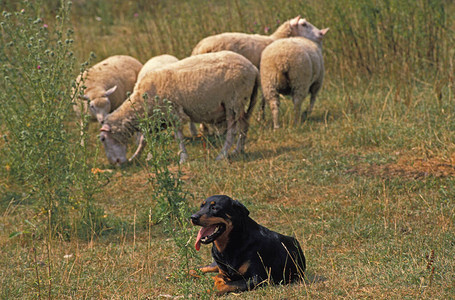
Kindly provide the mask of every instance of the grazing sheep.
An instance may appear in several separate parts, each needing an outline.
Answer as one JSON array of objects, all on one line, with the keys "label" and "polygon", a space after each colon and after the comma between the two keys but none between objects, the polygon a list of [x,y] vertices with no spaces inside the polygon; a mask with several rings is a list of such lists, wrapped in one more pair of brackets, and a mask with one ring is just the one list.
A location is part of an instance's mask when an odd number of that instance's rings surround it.
[{"label": "grazing sheep", "polygon": [[[150,59],[144,64],[137,77],[136,83],[135,87],[136,87],[138,83],[144,76],[150,72],[158,69],[172,63],[179,61],[179,59],[171,55],[167,54],[157,56],[153,57]],[[197,130],[194,124],[190,122],[189,126],[192,136],[197,136]]]},{"label": "grazing sheep", "polygon": [[96,64],[81,75],[76,80],[79,84],[82,80],[85,87],[84,96],[80,99],[81,103],[77,103],[74,107],[75,111],[79,114],[81,107],[85,113],[89,112],[93,120],[97,120],[101,123],[106,115],[114,110],[122,104],[127,97],[127,93],[132,92],[136,82],[137,76],[142,67],[141,63],[133,57],[125,55],[114,55]]},{"label": "grazing sheep", "polygon": [[259,70],[262,51],[270,44],[276,40],[296,36],[301,36],[310,37],[314,34],[304,25],[304,19],[300,19],[300,15],[283,23],[272,35],[268,36],[256,34],[250,34],[234,32],[230,33],[223,33],[207,37],[201,40],[194,48],[192,52],[192,55],[228,50],[238,53],[249,59]]},{"label": "grazing sheep", "polygon": [[[178,58],[175,57],[171,55],[165,54],[157,56],[156,56],[148,60],[144,65],[138,75],[137,81],[136,82],[136,86],[144,76],[150,72],[154,70],[158,69],[167,65],[178,61]],[[194,124],[190,122],[189,127],[192,136],[197,136],[197,130]]]},{"label": "grazing sheep", "polygon": [[[182,121],[191,121],[199,123],[215,124],[227,122],[227,129],[226,140],[217,160],[226,157],[233,143],[235,133],[239,134],[235,153],[243,152],[248,126],[248,120],[256,101],[256,93],[259,82],[257,69],[252,63],[242,56],[230,51],[222,51],[220,52],[192,56],[149,73],[139,82],[129,100],[105,118],[101,131],[100,138],[105,148],[108,159],[112,164],[121,164],[126,162],[126,145],[128,140],[137,129],[138,118],[144,117],[146,107],[149,115],[166,99],[172,103],[173,113]],[[176,137],[179,141],[180,153],[180,162],[184,162],[188,156],[183,141],[181,126],[176,129]],[[155,96],[159,96],[158,103],[154,102]],[[143,94],[147,94],[146,100],[144,100]],[[144,146],[142,142],[138,150]],[[245,106],[249,103],[248,107],[245,112]],[[137,150],[133,157],[139,152]]]},{"label": "grazing sheep", "polygon": [[309,93],[311,94],[310,103],[307,109],[302,115],[303,121],[311,113],[316,99],[316,96],[322,85],[324,74],[324,67],[322,51],[322,40],[329,28],[319,30],[309,23],[307,21],[304,26],[313,28],[313,32],[318,32],[315,38],[296,37],[278,40],[269,45],[263,52],[260,68],[261,85],[264,97],[261,105],[263,113],[265,100],[269,103],[272,113],[274,130],[279,128],[278,117],[280,100],[278,94],[291,95],[293,99],[295,115],[294,124],[298,124],[300,116],[301,106],[304,99]]},{"label": "grazing sheep", "polygon": [[178,58],[175,57],[171,55],[165,54],[157,56],[155,56],[150,59],[144,64],[137,77],[136,84],[147,74],[152,71],[158,69],[167,65],[178,61]]}]

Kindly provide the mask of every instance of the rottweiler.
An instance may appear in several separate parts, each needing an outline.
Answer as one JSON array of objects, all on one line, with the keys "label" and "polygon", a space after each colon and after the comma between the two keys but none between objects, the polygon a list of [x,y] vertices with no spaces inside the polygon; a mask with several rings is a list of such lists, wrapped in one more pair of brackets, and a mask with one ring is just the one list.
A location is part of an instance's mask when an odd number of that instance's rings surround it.
[{"label": "rottweiler", "polygon": [[219,272],[215,277],[215,290],[219,295],[231,292],[237,292],[250,290],[264,283],[281,284],[287,284],[303,278],[306,265],[305,257],[299,243],[295,238],[272,231],[259,224],[249,217],[249,210],[241,203],[225,195],[214,195],[203,201],[199,211],[191,216],[192,225],[202,226],[198,233],[194,247],[199,250],[201,244],[213,243],[211,252],[214,262],[210,265],[199,269],[203,272]]}]

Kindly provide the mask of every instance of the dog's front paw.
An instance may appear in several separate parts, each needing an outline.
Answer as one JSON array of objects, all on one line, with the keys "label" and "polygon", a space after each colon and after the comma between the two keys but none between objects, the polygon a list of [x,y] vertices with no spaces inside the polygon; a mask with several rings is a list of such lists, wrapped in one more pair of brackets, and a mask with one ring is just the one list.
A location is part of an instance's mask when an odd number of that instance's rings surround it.
[{"label": "dog's front paw", "polygon": [[219,274],[213,278],[215,282],[214,285],[215,291],[218,296],[223,295],[227,293],[237,291],[237,288],[234,286],[228,284],[227,282],[228,282],[223,275]]},{"label": "dog's front paw", "polygon": [[188,275],[191,277],[197,278],[201,278],[200,272],[199,272],[196,270],[192,269],[188,271]]}]

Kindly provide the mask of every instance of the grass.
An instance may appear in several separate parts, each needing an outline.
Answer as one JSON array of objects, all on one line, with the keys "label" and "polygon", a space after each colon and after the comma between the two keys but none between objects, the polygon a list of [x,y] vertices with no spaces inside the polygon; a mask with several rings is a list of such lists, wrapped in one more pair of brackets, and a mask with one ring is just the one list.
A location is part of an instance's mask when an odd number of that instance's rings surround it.
[{"label": "grass", "polygon": [[[187,193],[186,204],[189,211],[196,211],[201,200],[213,194],[226,194],[242,201],[250,210],[252,218],[268,228],[298,238],[307,259],[306,282],[285,286],[271,286],[240,294],[226,295],[223,299],[293,299],[314,298],[449,299],[455,294],[455,264],[453,254],[455,243],[455,189],[452,178],[455,174],[454,113],[454,24],[451,18],[455,5],[444,1],[388,1],[389,5],[367,1],[310,1],[302,3],[283,1],[236,1],[230,3],[189,1],[90,2],[73,4],[74,52],[81,63],[94,51],[97,61],[114,54],[130,54],[144,62],[153,55],[168,53],[184,58],[198,40],[207,35],[224,31],[264,32],[265,27],[275,28],[298,11],[317,27],[331,27],[324,44],[326,78],[313,112],[305,123],[296,128],[292,126],[293,110],[290,99],[282,100],[280,131],[272,131],[270,111],[264,123],[252,118],[245,155],[220,162],[213,161],[224,140],[214,137],[203,139],[186,139],[190,160],[180,167],[183,192]],[[159,221],[160,207],[150,178],[155,178],[144,156],[138,163],[111,169],[103,153],[97,154],[97,125],[91,125],[88,134],[86,164],[74,197],[86,205],[68,205],[71,226],[66,236],[46,234],[46,211],[39,210],[47,200],[34,197],[5,153],[7,141],[0,141],[0,297],[4,299],[54,298],[61,299],[106,298],[119,299],[214,298],[210,275],[195,279],[187,277],[182,263],[194,268],[211,261],[209,247],[203,246],[198,254],[183,251],[192,247],[198,230],[185,223],[178,225]],[[51,30],[56,4],[45,2],[40,14]],[[20,12],[20,4],[0,3],[4,10]],[[76,140],[78,133],[70,116],[66,126]],[[170,153],[177,153],[178,146],[170,142]],[[169,168],[174,175],[179,168],[172,163]],[[1,118],[0,128],[6,133],[6,125]],[[57,172],[61,162],[57,162],[52,170]],[[95,215],[82,217],[84,210]],[[86,222],[99,221],[98,227]],[[75,226],[85,221],[86,227]],[[92,165],[98,172],[90,173]]]}]

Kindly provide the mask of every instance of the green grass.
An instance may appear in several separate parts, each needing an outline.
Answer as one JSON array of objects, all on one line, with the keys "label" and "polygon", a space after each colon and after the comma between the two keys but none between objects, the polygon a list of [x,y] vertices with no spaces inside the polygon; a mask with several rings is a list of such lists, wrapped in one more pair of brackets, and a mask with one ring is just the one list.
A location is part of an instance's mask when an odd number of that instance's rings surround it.
[{"label": "green grass", "polygon": [[[204,36],[225,31],[264,33],[264,27],[275,28],[298,12],[316,26],[331,28],[324,42],[325,80],[313,112],[304,124],[293,128],[293,109],[289,98],[281,101],[281,130],[273,131],[269,108],[264,123],[256,120],[257,108],[251,121],[245,155],[218,162],[213,161],[223,142],[222,138],[186,139],[190,160],[178,169],[172,162],[168,169],[184,183],[175,192],[187,193],[184,209],[196,211],[200,201],[213,194],[226,194],[242,201],[251,212],[251,217],[266,227],[298,238],[307,259],[306,282],[285,286],[271,286],[240,294],[241,299],[365,298],[400,299],[449,299],[455,294],[455,201],[454,93],[455,24],[452,17],[455,6],[445,1],[391,1],[382,3],[367,1],[308,1],[304,3],[284,1],[158,1],[122,1],[74,2],[69,25],[75,28],[73,50],[78,63],[63,60],[71,69],[61,70],[60,83],[68,88],[79,71],[77,67],[94,51],[97,61],[114,54],[130,54],[144,62],[152,56],[167,53],[183,58],[190,54],[192,47]],[[14,153],[7,153],[10,133],[20,133],[28,124],[22,119],[7,125],[5,115],[0,114],[0,187],[0,293],[1,299],[32,298],[80,299],[88,298],[133,299],[164,299],[168,297],[214,298],[210,275],[196,279],[185,276],[185,265],[196,267],[211,261],[209,246],[203,246],[198,254],[187,250],[193,247],[197,230],[179,216],[181,223],[158,222],[165,202],[158,202],[151,166],[143,156],[139,162],[120,168],[110,168],[96,136],[98,129],[95,124],[89,126],[86,152],[80,152],[76,117],[62,109],[59,116],[69,116],[60,125],[68,136],[53,127],[42,127],[51,108],[37,107],[30,131],[60,134],[53,140],[71,159],[58,157],[40,169],[50,168],[55,176],[65,176],[67,161],[76,161],[71,170],[79,180],[40,186],[41,178],[35,170],[38,152],[48,149],[37,139],[23,139],[30,144],[17,143]],[[67,233],[49,235],[45,191],[61,191],[62,198],[54,197],[50,206],[65,206]],[[11,99],[35,99],[39,92],[19,79],[21,90],[5,89],[4,104]],[[37,13],[53,32],[58,4],[46,0]],[[35,63],[23,46],[16,64],[20,67]],[[19,12],[24,5],[0,2],[2,10]],[[41,91],[58,96],[60,87],[41,84]],[[167,177],[165,169],[174,158],[165,159],[158,165]],[[177,143],[169,143],[170,156],[178,151]],[[20,154],[23,147],[31,152],[30,156]],[[10,70],[1,60],[2,72]],[[33,70],[31,78],[43,74]],[[236,300],[237,294],[222,297]],[[102,172],[91,174],[92,166]],[[0,42],[0,50],[8,49]]]}]

